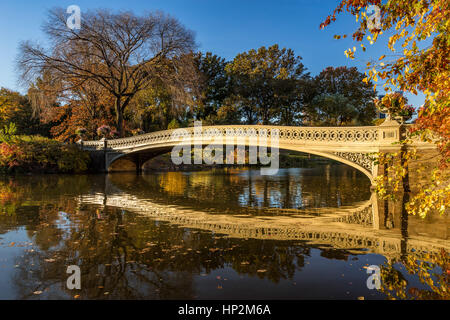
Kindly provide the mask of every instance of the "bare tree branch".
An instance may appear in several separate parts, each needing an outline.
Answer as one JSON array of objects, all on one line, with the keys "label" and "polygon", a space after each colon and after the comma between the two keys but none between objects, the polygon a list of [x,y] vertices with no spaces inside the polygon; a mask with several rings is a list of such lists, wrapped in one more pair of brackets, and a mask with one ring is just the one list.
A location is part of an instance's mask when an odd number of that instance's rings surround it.
[{"label": "bare tree branch", "polygon": [[[123,135],[123,115],[126,108],[137,93],[151,85],[156,79],[172,85],[185,86],[177,69],[183,67],[187,70],[186,66],[177,66],[181,63],[190,64],[183,57],[188,57],[195,48],[194,34],[180,24],[178,20],[161,12],[152,13],[145,16],[136,16],[128,11],[114,14],[106,10],[97,10],[83,14],[81,30],[77,31],[69,29],[66,25],[66,17],[63,9],[59,8],[50,11],[48,18],[43,28],[51,44],[47,50],[30,42],[23,42],[20,47],[18,66],[22,80],[31,83],[46,74],[57,86],[50,89],[62,96],[78,94],[87,91],[85,87],[95,84],[107,90],[115,99],[116,124],[121,135]],[[194,78],[192,74],[187,78]]]}]

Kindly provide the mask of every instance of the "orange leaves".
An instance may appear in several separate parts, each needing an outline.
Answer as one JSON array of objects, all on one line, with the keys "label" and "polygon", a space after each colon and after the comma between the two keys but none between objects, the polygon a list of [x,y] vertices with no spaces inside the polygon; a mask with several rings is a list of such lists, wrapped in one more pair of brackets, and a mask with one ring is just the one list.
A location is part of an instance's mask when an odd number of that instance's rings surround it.
[{"label": "orange leaves", "polygon": [[350,48],[343,53],[347,56],[345,57],[347,57],[353,60],[355,57],[354,58],[354,54],[356,51],[356,47],[353,47],[353,51],[352,48]]},{"label": "orange leaves", "polygon": [[416,125],[419,130],[430,130],[436,134],[440,138],[438,142],[438,146],[443,156],[441,163],[441,167],[446,167],[450,165],[450,107],[434,108],[429,105],[424,105],[419,111],[419,115],[417,120]]},{"label": "orange leaves", "polygon": [[347,36],[345,33],[344,35],[340,36],[342,35],[334,35],[333,38],[338,40],[342,38],[343,39],[347,38]]}]

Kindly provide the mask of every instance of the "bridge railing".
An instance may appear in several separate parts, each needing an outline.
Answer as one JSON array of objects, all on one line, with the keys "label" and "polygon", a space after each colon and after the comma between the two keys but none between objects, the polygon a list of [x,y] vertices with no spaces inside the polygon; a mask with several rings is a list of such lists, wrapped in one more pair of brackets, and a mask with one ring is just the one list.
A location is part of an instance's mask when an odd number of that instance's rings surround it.
[{"label": "bridge railing", "polygon": [[[382,137],[379,126],[347,127],[297,127],[275,126],[245,126],[216,126],[194,127],[156,132],[125,138],[110,140],[107,141],[107,147],[111,149],[118,150],[136,147],[137,146],[162,143],[174,141],[178,141],[189,138],[195,140],[199,135],[208,140],[218,136],[229,137],[264,137],[269,138],[273,135],[278,136],[280,142],[289,143],[313,143],[318,145],[325,144],[355,143],[360,144],[374,145],[380,143],[380,137]],[[101,150],[105,148],[105,141],[83,141],[83,148],[87,150]],[[385,137],[384,140],[399,139],[395,134],[393,137]]]},{"label": "bridge railing", "polygon": [[[212,126],[196,127],[161,131],[125,138],[95,141],[81,141],[83,149],[90,151],[102,150],[107,149],[120,150],[154,144],[159,144],[188,139],[195,141],[199,136],[206,140],[211,140],[215,137],[261,137],[270,138],[274,132],[279,138],[280,143],[289,144],[300,144],[315,145],[319,146],[324,145],[330,146],[342,144],[349,144],[361,146],[381,146],[388,147],[401,140],[400,126],[394,122],[390,122],[379,126],[341,127],[302,127],[247,125]],[[420,137],[410,135],[408,129],[413,125],[405,125],[408,138],[412,139],[414,144],[419,145],[427,145],[432,147],[432,144],[421,141]]]}]

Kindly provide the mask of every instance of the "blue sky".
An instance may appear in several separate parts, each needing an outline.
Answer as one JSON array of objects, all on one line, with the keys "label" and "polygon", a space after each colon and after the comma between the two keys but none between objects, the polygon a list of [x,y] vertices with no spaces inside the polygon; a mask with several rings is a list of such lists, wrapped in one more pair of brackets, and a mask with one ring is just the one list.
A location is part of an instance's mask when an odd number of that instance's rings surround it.
[{"label": "blue sky", "polygon": [[[382,41],[372,46],[364,53],[357,49],[357,57],[354,61],[346,58],[343,51],[355,45],[351,39],[334,40],[332,35],[347,33],[354,30],[357,24],[353,16],[347,15],[338,16],[338,21],[324,30],[319,29],[320,23],[330,14],[337,4],[338,0],[219,0],[88,0],[2,0],[0,4],[0,37],[1,41],[0,60],[0,86],[24,92],[18,85],[15,69],[15,60],[19,43],[24,40],[33,40],[45,44],[45,38],[40,28],[48,10],[54,7],[67,7],[74,4],[80,6],[81,11],[98,8],[109,8],[115,10],[130,10],[138,14],[156,10],[161,10],[176,17],[188,28],[195,32],[200,51],[210,51],[230,60],[238,53],[262,46],[267,46],[277,43],[282,47],[292,48],[296,54],[302,56],[304,64],[314,76],[328,66],[356,66],[362,73],[368,60],[386,53]],[[423,96],[406,95],[416,108],[423,103]]]}]

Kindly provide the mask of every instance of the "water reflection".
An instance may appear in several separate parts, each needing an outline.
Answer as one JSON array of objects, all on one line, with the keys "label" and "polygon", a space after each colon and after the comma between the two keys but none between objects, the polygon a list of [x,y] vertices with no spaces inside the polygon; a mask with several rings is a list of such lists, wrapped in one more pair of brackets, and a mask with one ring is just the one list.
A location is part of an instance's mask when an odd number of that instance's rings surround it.
[{"label": "water reflection", "polygon": [[[0,179],[0,299],[67,299],[79,295],[81,299],[162,299],[267,298],[282,299],[317,298],[385,298],[391,295],[401,298],[444,298],[443,288],[448,285],[448,260],[440,249],[448,249],[448,217],[430,216],[425,221],[404,215],[399,203],[384,203],[371,196],[366,179],[353,170],[338,166],[312,170],[286,170],[274,177],[262,177],[250,170],[183,173],[165,173],[139,177],[133,175],[91,176],[34,176]],[[373,264],[382,265],[383,286],[381,291],[367,290],[365,266]],[[80,265],[82,272],[82,290],[69,291],[65,287],[67,265]],[[434,288],[419,281],[426,267],[417,265],[418,260],[428,264],[435,283],[441,283]]]},{"label": "water reflection", "polygon": [[259,214],[266,214],[283,211],[271,209],[285,209],[283,210],[326,207],[339,207],[352,204],[370,199],[370,181],[355,170],[342,166],[325,166],[316,168],[281,169],[277,176],[261,176],[259,170],[235,169],[215,170],[203,172],[171,172],[142,176],[123,174],[112,175],[110,179],[113,185],[122,190],[145,199],[151,197],[152,201],[172,205],[187,206],[209,211],[210,213],[225,212],[236,213],[241,212]]}]

